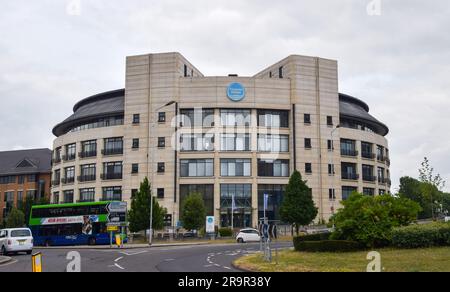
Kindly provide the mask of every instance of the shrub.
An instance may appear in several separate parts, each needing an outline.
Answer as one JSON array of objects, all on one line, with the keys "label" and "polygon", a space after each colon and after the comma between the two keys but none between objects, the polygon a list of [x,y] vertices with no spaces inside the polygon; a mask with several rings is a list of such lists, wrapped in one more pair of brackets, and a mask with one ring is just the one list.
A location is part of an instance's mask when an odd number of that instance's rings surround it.
[{"label": "shrub", "polygon": [[413,225],[394,229],[392,235],[392,244],[397,247],[402,248],[423,248],[437,246],[450,246],[450,224],[446,223],[430,223],[432,224],[420,225]]},{"label": "shrub", "polygon": [[317,233],[315,234],[311,234],[294,237],[294,243],[295,245],[295,241],[317,241],[328,240],[330,237],[331,233]]},{"label": "shrub", "polygon": [[218,231],[221,237],[229,237],[233,236],[233,232],[231,228],[220,228],[219,231]]},{"label": "shrub", "polygon": [[362,249],[362,245],[355,241],[339,240],[334,240],[312,241],[306,241],[297,240],[295,243],[295,251],[314,252],[349,252],[358,251]]}]

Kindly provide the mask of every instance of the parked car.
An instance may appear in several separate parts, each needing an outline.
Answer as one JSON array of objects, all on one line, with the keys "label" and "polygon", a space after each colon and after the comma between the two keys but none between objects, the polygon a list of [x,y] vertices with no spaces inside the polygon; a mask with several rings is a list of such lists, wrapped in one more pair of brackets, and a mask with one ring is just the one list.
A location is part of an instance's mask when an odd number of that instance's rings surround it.
[{"label": "parked car", "polygon": [[239,243],[254,242],[258,242],[262,239],[261,238],[259,231],[255,229],[249,228],[245,229],[240,230],[240,231],[236,237],[236,241]]},{"label": "parked car", "polygon": [[26,228],[16,228],[12,229],[6,229],[0,230],[0,252],[3,256],[11,253],[26,252],[27,254],[31,254],[33,249],[33,239],[32,234],[30,229]]}]

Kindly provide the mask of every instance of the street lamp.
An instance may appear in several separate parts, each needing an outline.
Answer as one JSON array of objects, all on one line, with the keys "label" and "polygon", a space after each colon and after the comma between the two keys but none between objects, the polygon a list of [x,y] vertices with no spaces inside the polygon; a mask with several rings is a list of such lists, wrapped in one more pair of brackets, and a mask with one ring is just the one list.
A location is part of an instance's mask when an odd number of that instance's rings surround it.
[{"label": "street lamp", "polygon": [[[149,238],[149,243],[150,247],[152,245],[153,231],[153,194],[150,189],[151,196],[150,205],[150,219]],[[152,126],[152,133],[154,133],[155,126],[156,122],[156,113],[163,108],[167,107],[176,103],[176,101],[171,101],[166,104],[158,108],[154,111],[154,116]],[[151,162],[152,172],[155,170],[153,169],[154,163],[155,152],[153,149],[152,154],[152,164]],[[174,114],[177,115],[177,113]],[[171,219],[174,220],[174,218]]]}]

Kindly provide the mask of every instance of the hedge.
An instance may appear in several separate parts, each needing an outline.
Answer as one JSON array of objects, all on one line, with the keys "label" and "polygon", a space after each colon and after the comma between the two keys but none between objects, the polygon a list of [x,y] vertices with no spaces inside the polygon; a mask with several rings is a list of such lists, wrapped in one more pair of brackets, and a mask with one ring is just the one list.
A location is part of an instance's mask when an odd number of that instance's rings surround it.
[{"label": "hedge", "polygon": [[298,240],[294,243],[295,245],[295,251],[312,252],[350,252],[362,250],[361,245],[357,242],[353,241],[341,240],[333,240],[311,241],[302,241]]},{"label": "hedge", "polygon": [[331,233],[318,233],[314,234],[311,234],[294,237],[294,241],[319,241],[326,240],[330,239]]},{"label": "hedge", "polygon": [[399,228],[395,228],[392,233],[392,245],[396,247],[403,248],[422,248],[438,246],[450,246],[450,223],[430,223],[432,224],[417,225],[413,225]]},{"label": "hedge", "polygon": [[219,231],[218,231],[221,237],[229,237],[233,236],[233,230],[232,232],[231,228],[220,228]]}]

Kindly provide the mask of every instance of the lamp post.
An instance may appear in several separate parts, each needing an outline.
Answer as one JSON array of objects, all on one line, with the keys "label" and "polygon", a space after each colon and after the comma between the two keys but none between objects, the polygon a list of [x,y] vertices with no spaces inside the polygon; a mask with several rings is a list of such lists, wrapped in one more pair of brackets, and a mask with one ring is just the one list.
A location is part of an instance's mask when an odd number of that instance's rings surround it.
[{"label": "lamp post", "polygon": [[[149,237],[149,243],[150,247],[152,245],[153,231],[153,195],[150,189],[151,200],[150,201],[150,218]],[[154,118],[152,124],[152,133],[154,133],[155,126],[156,122],[156,113],[163,108],[171,105],[176,103],[176,101],[170,101],[170,102],[158,108],[154,111]],[[152,169],[152,175],[154,170],[153,168],[154,162],[155,152],[153,149],[152,154],[152,161],[151,165]],[[177,113],[174,114],[177,115]]]},{"label": "lamp post", "polygon": [[[331,152],[332,152],[330,156],[330,165],[332,165],[332,169],[331,169],[333,173],[332,173],[334,176],[335,172],[333,160],[334,148],[334,142],[333,138],[334,132],[340,128],[340,127],[339,123],[331,132]],[[335,199],[334,178],[334,177],[333,176],[332,183],[332,196],[331,200],[332,204],[331,209],[332,214],[334,217],[335,205],[334,207]],[[333,221],[333,229],[335,228],[334,219]]]}]

